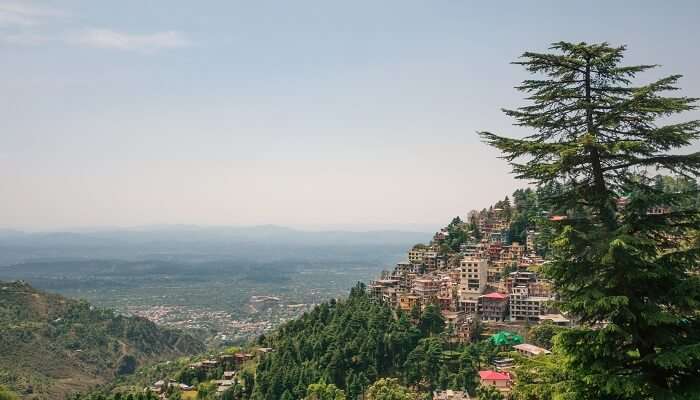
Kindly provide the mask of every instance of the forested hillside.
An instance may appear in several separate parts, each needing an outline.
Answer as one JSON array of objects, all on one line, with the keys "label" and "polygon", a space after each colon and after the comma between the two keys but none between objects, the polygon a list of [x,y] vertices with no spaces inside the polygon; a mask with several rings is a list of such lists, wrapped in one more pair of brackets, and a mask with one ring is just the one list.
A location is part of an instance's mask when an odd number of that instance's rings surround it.
[{"label": "forested hillside", "polygon": [[362,284],[358,284],[351,292],[347,300],[333,301],[321,305],[302,317],[283,326],[272,336],[262,339],[262,343],[276,350],[258,365],[252,399],[300,399],[306,397],[308,386],[321,381],[344,390],[348,398],[353,399],[365,391],[380,377],[396,377],[405,385],[418,385],[423,389],[446,388],[467,388],[472,392],[475,388],[475,375],[480,359],[492,350],[485,341],[471,346],[454,347],[446,342],[441,334],[446,324],[436,306],[428,306],[421,314],[416,308],[409,314],[397,314],[388,307],[371,302]]},{"label": "forested hillside", "polygon": [[86,302],[68,299],[61,296],[42,292],[22,282],[0,282],[0,384],[4,384],[27,398],[38,399],[59,399],[68,392],[87,389],[120,375],[133,373],[138,366],[151,362],[204,351],[204,345],[192,336],[173,330],[162,328],[145,319],[116,315],[110,310],[95,308]]}]

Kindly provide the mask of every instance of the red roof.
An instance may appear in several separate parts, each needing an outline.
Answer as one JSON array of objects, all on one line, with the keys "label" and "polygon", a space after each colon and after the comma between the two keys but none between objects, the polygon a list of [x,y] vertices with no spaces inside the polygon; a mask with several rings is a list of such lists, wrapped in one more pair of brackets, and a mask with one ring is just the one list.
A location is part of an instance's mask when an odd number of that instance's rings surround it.
[{"label": "red roof", "polygon": [[555,215],[550,218],[551,221],[560,221],[568,219],[566,215]]},{"label": "red roof", "polygon": [[480,379],[485,380],[509,380],[511,379],[509,374],[508,373],[504,373],[488,370],[484,371],[479,371],[479,373]]},{"label": "red roof", "polygon": [[497,292],[493,292],[482,296],[481,297],[489,299],[493,299],[500,300],[506,299],[507,295],[503,294]]}]

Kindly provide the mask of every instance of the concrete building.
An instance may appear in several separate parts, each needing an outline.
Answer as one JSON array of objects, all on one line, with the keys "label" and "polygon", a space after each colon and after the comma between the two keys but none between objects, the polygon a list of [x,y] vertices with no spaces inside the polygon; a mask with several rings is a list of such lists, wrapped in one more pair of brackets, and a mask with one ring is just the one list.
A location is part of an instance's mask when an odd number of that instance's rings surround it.
[{"label": "concrete building", "polygon": [[532,230],[529,230],[526,235],[526,251],[529,253],[536,253],[535,242],[536,232]]},{"label": "concrete building", "polygon": [[422,276],[424,277],[417,278],[413,280],[412,292],[419,297],[421,304],[425,306],[425,305],[433,303],[437,303],[437,299],[438,293],[440,289],[440,282],[432,277]]},{"label": "concrete building", "polygon": [[441,313],[445,321],[446,326],[456,326],[461,324],[465,322],[466,318],[466,313],[459,311],[442,311]]},{"label": "concrete building", "polygon": [[402,293],[398,295],[399,299],[399,307],[404,311],[409,311],[415,306],[421,306],[420,299],[419,297],[413,294],[409,293]]},{"label": "concrete building", "polygon": [[511,321],[534,320],[539,320],[539,316],[545,314],[547,310],[547,303],[552,299],[549,297],[530,296],[528,286],[519,286],[517,287],[513,287],[509,296],[509,312]]},{"label": "concrete building", "polygon": [[508,296],[501,293],[493,292],[479,297],[478,312],[482,320],[489,321],[503,321],[507,318],[508,304]]},{"label": "concrete building", "polygon": [[401,292],[400,287],[401,279],[390,278],[371,281],[368,287],[368,292],[371,298],[375,300],[388,305],[392,308],[396,308],[399,303],[398,294]]},{"label": "concrete building", "polygon": [[459,293],[461,298],[463,296],[468,298],[474,295],[478,295],[482,294],[487,284],[488,264],[486,260],[481,260],[469,257],[464,257],[460,262],[460,276]]},{"label": "concrete building", "polygon": [[535,272],[525,271],[517,271],[509,274],[506,278],[506,290],[509,292],[515,287],[529,286],[531,283],[535,283],[538,281],[538,277]]},{"label": "concrete building", "polygon": [[460,296],[458,303],[458,310],[467,314],[468,315],[473,315],[478,313],[478,295],[468,295],[471,297],[464,296]]}]

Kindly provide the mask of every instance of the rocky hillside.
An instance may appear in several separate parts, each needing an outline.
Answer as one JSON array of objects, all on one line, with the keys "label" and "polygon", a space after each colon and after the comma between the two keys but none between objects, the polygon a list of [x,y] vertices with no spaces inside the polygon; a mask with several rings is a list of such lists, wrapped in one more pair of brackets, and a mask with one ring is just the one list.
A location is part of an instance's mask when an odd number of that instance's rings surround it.
[{"label": "rocky hillside", "polygon": [[72,392],[84,390],[120,375],[133,373],[137,366],[178,356],[199,353],[206,349],[203,343],[187,334],[158,326],[146,319],[116,315],[113,311],[97,308],[84,301],[73,300],[61,296],[40,291],[23,282],[0,282],[0,384],[6,385],[28,399],[60,399]]}]

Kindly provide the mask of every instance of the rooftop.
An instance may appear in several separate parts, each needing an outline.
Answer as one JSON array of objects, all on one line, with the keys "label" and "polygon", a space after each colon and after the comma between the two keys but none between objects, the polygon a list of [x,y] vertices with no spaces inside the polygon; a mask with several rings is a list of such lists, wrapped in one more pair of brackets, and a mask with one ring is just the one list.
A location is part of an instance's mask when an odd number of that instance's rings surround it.
[{"label": "rooftop", "polygon": [[556,323],[566,323],[570,322],[570,320],[560,314],[543,314],[545,315],[540,315],[538,318],[543,321],[548,321],[546,320],[552,321]]},{"label": "rooftop", "polygon": [[496,292],[494,292],[480,296],[481,298],[494,299],[499,300],[503,300],[507,298],[507,295]]},{"label": "rooftop", "polygon": [[524,343],[516,345],[512,346],[517,350],[523,351],[534,355],[545,354],[550,354],[552,353],[548,350],[531,344]]},{"label": "rooftop", "polygon": [[479,373],[480,379],[485,380],[511,380],[510,374],[506,372],[499,372],[490,370],[487,370],[483,371],[479,371]]}]

